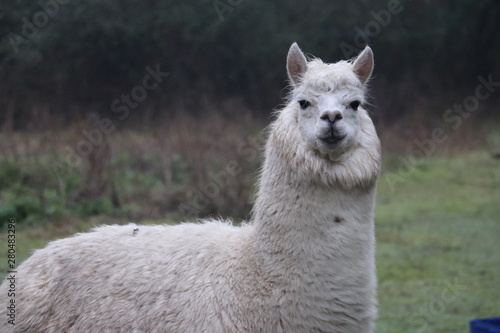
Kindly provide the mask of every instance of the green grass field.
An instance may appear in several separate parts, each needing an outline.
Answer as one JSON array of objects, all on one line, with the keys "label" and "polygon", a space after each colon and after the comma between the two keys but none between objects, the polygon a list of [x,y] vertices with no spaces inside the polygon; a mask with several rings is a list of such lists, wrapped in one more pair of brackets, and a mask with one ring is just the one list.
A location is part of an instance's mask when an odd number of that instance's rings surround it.
[{"label": "green grass field", "polygon": [[[419,162],[417,166],[410,169],[403,163],[404,159],[395,155],[385,154],[384,171],[379,182],[376,222],[377,234],[377,261],[379,285],[379,316],[377,332],[391,333],[412,332],[468,332],[468,321],[474,318],[500,316],[500,162],[482,151],[453,156],[432,156]],[[43,247],[48,241],[90,229],[94,225],[105,223],[117,223],[116,219],[100,216],[84,222],[78,219],[42,225],[19,224],[16,231],[17,263],[27,258],[33,249]],[[0,275],[4,276],[8,268],[5,255],[0,262]],[[5,249],[7,236],[4,229],[0,236],[0,246]],[[156,220],[146,223],[172,223],[173,221]]]},{"label": "green grass field", "polygon": [[379,311],[378,332],[468,332],[468,319],[500,315],[500,160],[495,160],[485,153],[478,152],[454,157],[432,157],[427,159],[405,176],[403,181],[394,184],[390,181],[402,163],[395,158],[386,158],[386,170],[380,179],[376,220],[378,241],[377,246],[377,259],[379,283]]}]

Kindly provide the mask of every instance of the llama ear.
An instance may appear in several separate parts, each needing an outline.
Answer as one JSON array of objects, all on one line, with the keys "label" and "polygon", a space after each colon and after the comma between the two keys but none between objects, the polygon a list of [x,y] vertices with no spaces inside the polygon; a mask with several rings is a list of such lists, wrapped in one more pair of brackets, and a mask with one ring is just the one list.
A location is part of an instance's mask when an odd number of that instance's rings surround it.
[{"label": "llama ear", "polygon": [[372,73],[374,65],[373,53],[370,47],[366,46],[364,50],[360,53],[353,63],[353,70],[360,80],[362,84],[366,83],[370,77]]},{"label": "llama ear", "polygon": [[287,60],[287,69],[288,75],[293,85],[297,86],[300,82],[302,76],[307,68],[307,61],[304,55],[297,44],[298,43],[293,43],[290,48],[288,53]]}]

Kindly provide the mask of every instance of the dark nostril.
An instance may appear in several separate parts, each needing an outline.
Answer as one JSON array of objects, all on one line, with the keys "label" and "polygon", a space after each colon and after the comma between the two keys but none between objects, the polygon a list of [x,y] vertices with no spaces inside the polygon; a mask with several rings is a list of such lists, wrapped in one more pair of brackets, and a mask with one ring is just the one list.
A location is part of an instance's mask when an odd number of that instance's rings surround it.
[{"label": "dark nostril", "polygon": [[330,121],[328,122],[334,123],[339,120],[343,119],[343,115],[339,112],[338,111],[334,112],[327,112],[323,113],[320,117],[320,119]]}]

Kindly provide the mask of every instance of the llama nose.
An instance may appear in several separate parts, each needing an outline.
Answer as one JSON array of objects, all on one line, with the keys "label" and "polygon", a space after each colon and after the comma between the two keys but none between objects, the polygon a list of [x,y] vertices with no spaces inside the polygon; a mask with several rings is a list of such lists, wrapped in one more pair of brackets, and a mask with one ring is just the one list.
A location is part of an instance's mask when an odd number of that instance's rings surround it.
[{"label": "llama nose", "polygon": [[327,120],[333,124],[334,123],[339,120],[343,119],[343,116],[341,112],[342,111],[336,110],[332,111],[325,111],[321,114],[320,119],[325,120]]}]

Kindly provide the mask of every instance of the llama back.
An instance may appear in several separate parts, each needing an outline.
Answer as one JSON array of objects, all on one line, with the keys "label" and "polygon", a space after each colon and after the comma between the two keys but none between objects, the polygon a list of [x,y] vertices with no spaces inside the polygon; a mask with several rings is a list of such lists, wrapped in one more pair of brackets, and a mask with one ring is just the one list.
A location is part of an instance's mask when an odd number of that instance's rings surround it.
[{"label": "llama back", "polygon": [[[247,270],[255,266],[247,260],[245,240],[251,234],[249,225],[237,228],[223,222],[213,221],[203,224],[184,224],[176,226],[110,226],[98,228],[91,232],[52,242],[46,248],[37,251],[17,269],[16,302],[17,312],[16,323],[9,332],[89,332],[89,326],[95,332],[220,332],[237,327],[247,327],[250,332],[255,324],[238,322],[238,318],[246,318],[243,308],[255,303],[259,307],[263,307],[262,297],[269,294],[264,285],[262,290],[255,289],[254,277],[256,270]],[[6,295],[8,280],[0,288],[1,295]],[[6,314],[3,306],[0,316],[5,319]],[[242,304],[241,310],[235,304]]]}]

